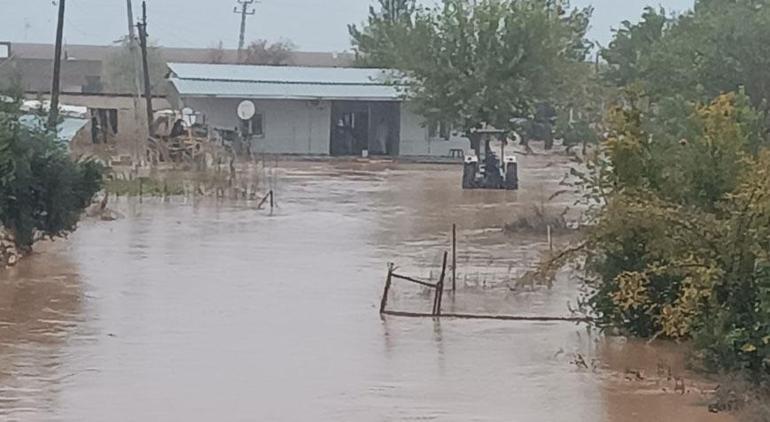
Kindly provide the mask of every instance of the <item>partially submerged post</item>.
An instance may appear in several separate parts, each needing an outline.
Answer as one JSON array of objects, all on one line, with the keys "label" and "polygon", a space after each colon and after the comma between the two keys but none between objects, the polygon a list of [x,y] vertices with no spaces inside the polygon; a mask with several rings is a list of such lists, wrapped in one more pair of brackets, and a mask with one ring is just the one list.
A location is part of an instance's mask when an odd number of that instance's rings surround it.
[{"label": "partially submerged post", "polygon": [[260,202],[257,207],[257,209],[262,209],[262,208],[268,200],[270,201],[270,205],[271,213],[272,213],[275,206],[274,194],[274,190],[270,190],[263,198]]},{"label": "partially submerged post", "polygon": [[446,274],[446,270],[448,255],[449,254],[445,251],[443,255],[443,259],[442,270],[439,281],[436,286],[436,293],[434,301],[433,314],[435,316],[441,316],[441,310],[443,295],[444,286],[444,282]]},{"label": "partially submerged post", "polygon": [[389,291],[391,286],[393,272],[394,268],[394,264],[390,263],[388,265],[388,271],[385,285],[383,293],[381,300],[380,309],[380,314],[384,313],[386,309]]},{"label": "partially submerged post", "polygon": [[453,293],[456,292],[456,231],[457,225],[453,223],[452,234],[452,289]]},{"label": "partially submerged post", "polygon": [[549,248],[549,250],[552,254],[554,248],[553,248],[552,229],[551,225],[548,225],[547,228],[547,236]]}]

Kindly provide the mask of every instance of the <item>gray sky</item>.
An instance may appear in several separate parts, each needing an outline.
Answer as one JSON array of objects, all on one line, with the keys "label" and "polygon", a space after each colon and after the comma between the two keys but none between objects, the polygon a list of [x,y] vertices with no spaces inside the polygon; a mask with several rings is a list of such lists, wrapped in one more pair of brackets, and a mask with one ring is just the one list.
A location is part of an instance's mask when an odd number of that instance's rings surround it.
[{"label": "gray sky", "polygon": [[[370,0],[262,0],[256,7],[256,15],[248,19],[247,40],[261,38],[272,40],[284,38],[294,41],[302,50],[317,51],[342,51],[349,48],[346,24],[365,21]],[[234,0],[148,0],[150,37],[164,45],[178,47],[210,47],[222,40],[227,47],[237,47],[240,16],[233,13]],[[65,35],[66,42],[74,44],[109,44],[127,32],[125,13],[125,0],[67,0],[67,12]],[[55,35],[56,7],[51,0],[0,0],[0,40],[52,43]],[[644,5],[662,5],[668,9],[681,11],[692,6],[693,0],[572,0],[575,6],[593,4],[596,10],[592,26],[591,38],[598,40],[605,46],[611,35],[610,28],[615,27],[624,19],[637,20]],[[137,15],[141,0],[134,0]]]}]

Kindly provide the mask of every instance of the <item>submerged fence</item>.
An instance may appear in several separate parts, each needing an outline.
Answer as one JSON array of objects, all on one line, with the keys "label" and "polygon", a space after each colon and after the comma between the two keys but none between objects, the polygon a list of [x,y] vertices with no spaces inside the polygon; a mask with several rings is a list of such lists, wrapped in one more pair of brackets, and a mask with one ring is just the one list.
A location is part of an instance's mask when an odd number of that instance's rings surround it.
[{"label": "submerged fence", "polygon": [[[389,263],[384,289],[381,299],[379,311],[381,315],[400,317],[423,318],[437,318],[442,317],[456,319],[494,320],[542,322],[557,322],[588,323],[593,322],[592,318],[585,316],[580,317],[574,316],[567,317],[555,316],[530,316],[496,315],[467,314],[457,313],[442,313],[445,279],[447,275],[447,262],[449,254],[446,250],[443,254],[442,266],[440,276],[436,283],[405,275],[396,272],[398,268],[393,263]],[[429,288],[435,291],[432,310],[431,314],[388,310],[388,298],[394,280],[399,280]],[[452,293],[456,295],[456,280],[457,244],[456,239],[457,225],[452,226]],[[552,236],[549,227],[548,234],[549,249],[553,250]]]}]

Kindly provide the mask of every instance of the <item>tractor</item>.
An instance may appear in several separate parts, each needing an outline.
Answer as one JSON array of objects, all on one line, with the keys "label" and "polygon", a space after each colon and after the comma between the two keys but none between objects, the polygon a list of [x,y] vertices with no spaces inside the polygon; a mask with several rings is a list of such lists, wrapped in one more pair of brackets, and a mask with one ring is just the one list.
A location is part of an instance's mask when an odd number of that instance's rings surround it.
[{"label": "tractor", "polygon": [[463,189],[490,189],[519,190],[518,163],[511,144],[510,148],[506,151],[509,141],[506,136],[507,132],[490,127],[485,127],[472,132],[473,154],[465,157],[462,184]]}]

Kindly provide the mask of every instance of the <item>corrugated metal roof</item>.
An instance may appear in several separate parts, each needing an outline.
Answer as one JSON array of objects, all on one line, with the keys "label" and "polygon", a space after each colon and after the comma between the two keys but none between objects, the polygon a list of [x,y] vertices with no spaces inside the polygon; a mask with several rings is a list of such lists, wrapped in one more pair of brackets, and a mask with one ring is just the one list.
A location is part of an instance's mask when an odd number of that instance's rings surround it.
[{"label": "corrugated metal roof", "polygon": [[196,79],[226,81],[301,83],[354,84],[382,84],[386,81],[387,71],[382,69],[345,68],[282,66],[238,65],[181,63],[169,63],[168,66],[178,79]]},{"label": "corrugated metal roof", "polygon": [[347,85],[253,82],[241,82],[194,80],[188,80],[172,78],[171,82],[182,96],[198,96],[230,98],[279,99],[316,99],[339,100],[400,100],[399,91],[394,87],[385,85]]},{"label": "corrugated metal roof", "polygon": [[213,65],[178,63],[170,63],[169,67],[172,73],[171,82],[181,96],[206,96],[234,98],[297,99],[399,100],[401,96],[399,89],[388,82],[388,72],[380,69],[330,68],[316,68],[281,66]]}]

